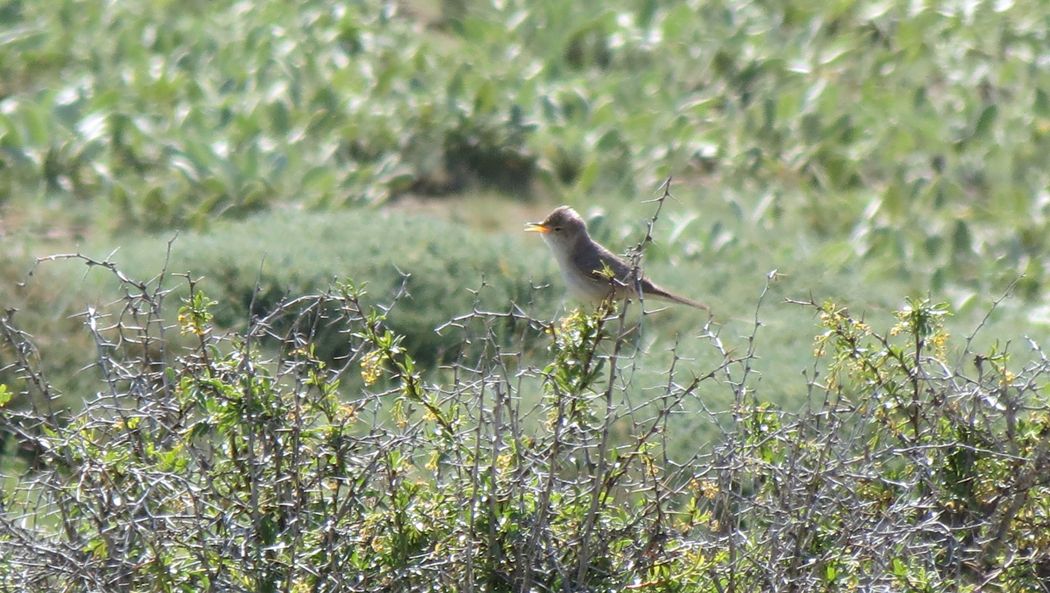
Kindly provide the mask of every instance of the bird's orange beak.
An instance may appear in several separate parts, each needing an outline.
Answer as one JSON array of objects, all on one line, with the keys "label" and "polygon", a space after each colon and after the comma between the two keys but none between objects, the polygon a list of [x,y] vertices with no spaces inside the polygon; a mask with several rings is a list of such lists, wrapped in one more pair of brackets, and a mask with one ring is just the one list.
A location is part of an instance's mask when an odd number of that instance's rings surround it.
[{"label": "bird's orange beak", "polygon": [[550,227],[546,226],[542,223],[528,223],[525,227],[525,232],[536,232],[540,233],[545,234],[550,232]]}]

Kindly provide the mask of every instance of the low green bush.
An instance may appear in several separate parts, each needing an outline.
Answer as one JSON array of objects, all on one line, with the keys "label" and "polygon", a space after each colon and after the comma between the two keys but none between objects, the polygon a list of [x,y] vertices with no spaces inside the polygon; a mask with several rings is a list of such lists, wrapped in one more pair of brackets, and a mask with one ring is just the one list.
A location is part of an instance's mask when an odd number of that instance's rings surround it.
[{"label": "low green bush", "polygon": [[[367,287],[373,303],[386,303],[396,294],[403,292],[389,315],[388,325],[401,335],[420,361],[428,366],[460,355],[462,343],[449,332],[436,333],[437,327],[473,309],[509,311],[514,303],[538,315],[552,315],[564,292],[560,287],[533,289],[553,282],[553,264],[542,247],[512,236],[482,233],[447,221],[410,214],[402,210],[385,211],[367,209],[326,214],[297,212],[266,213],[241,221],[219,222],[207,231],[94,242],[80,249],[87,259],[45,259],[34,266],[25,250],[45,248],[35,244],[18,253],[0,257],[0,272],[11,281],[0,288],[0,302],[48,355],[43,362],[64,404],[75,407],[92,389],[96,378],[92,363],[94,344],[79,328],[88,322],[88,310],[103,311],[125,293],[101,263],[110,263],[128,275],[155,285],[163,268],[167,275],[191,273],[216,302],[213,313],[216,326],[228,329],[246,327],[252,317],[266,315],[285,299],[326,289],[336,277],[370,278]],[[319,356],[328,359],[345,351],[346,337],[335,327],[314,331],[313,344]],[[176,318],[176,304],[185,291],[177,288],[161,313],[169,323]],[[9,374],[0,368],[0,382]],[[513,328],[513,320],[500,329]]]},{"label": "low green bush", "polygon": [[[443,220],[410,214],[402,210],[362,209],[331,213],[284,212],[261,215],[245,221],[215,224],[208,232],[191,232],[177,237],[172,244],[168,272],[191,271],[202,278],[201,287],[216,299],[215,320],[221,327],[243,327],[252,315],[264,315],[286,298],[325,289],[335,278],[368,278],[367,291],[382,303],[404,289],[404,294],[389,315],[389,323],[422,362],[429,364],[456,356],[459,344],[455,338],[437,333],[435,329],[456,316],[475,309],[507,310],[512,303],[550,313],[561,296],[559,289],[533,290],[552,281],[552,264],[538,246],[526,249],[524,239],[483,233]],[[150,271],[159,269],[166,255],[166,238],[160,236],[125,244],[113,258],[132,275],[148,278]],[[337,344],[346,339],[335,332],[321,332],[315,336],[315,346],[326,354],[337,350]]]}]

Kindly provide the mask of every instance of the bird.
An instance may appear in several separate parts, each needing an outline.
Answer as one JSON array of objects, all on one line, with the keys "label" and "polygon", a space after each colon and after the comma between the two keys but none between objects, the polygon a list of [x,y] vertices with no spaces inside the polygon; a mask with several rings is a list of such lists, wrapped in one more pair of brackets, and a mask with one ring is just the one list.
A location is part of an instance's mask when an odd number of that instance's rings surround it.
[{"label": "bird", "polygon": [[543,221],[526,224],[525,231],[539,233],[553,252],[570,293],[577,299],[587,302],[600,302],[612,296],[617,300],[623,300],[637,295],[639,286],[644,297],[652,297],[709,311],[709,307],[704,303],[674,294],[660,287],[642,275],[636,286],[636,275],[641,271],[590,238],[585,220],[570,206],[560,206],[551,212]]}]

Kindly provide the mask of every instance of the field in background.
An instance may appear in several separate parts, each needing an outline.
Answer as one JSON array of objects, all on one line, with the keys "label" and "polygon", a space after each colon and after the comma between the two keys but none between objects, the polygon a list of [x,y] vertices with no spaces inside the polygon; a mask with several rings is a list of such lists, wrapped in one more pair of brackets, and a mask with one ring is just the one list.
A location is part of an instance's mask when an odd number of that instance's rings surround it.
[{"label": "field in background", "polygon": [[[122,2],[0,0],[0,589],[179,591],[425,590],[718,592],[742,590],[1044,591],[1050,575],[1050,415],[1044,347],[1050,342],[1050,20],[1045,1],[812,1],[312,0],[146,0]],[[521,227],[563,202],[583,212],[595,237],[620,252],[642,239],[666,180],[673,180],[645,252],[644,270],[667,288],[711,304],[713,316],[680,307],[605,317],[572,310],[546,247]]]},{"label": "field in background", "polygon": [[[144,280],[157,273],[176,230],[171,269],[206,277],[202,285],[219,303],[219,322],[242,324],[257,284],[261,305],[326,287],[334,276],[367,283],[375,302],[388,301],[406,272],[410,295],[391,316],[421,360],[435,361],[455,345],[430,330],[473,305],[472,288],[487,309],[531,301],[537,314],[554,316],[563,294],[545,247],[519,233],[522,223],[565,201],[589,216],[594,234],[618,251],[637,243],[664,178],[675,180],[646,259],[646,271],[678,292],[709,301],[727,344],[744,349],[767,273],[780,271],[761,312],[759,390],[773,402],[798,402],[817,324],[812,314],[781,302],[785,297],[833,299],[856,312],[886,315],[912,294],[950,302],[958,312],[948,326],[962,335],[976,327],[994,299],[1021,277],[981,334],[982,344],[1014,342],[1013,351],[1024,356],[1023,335],[1044,343],[1050,331],[1047,297],[1050,200],[1050,75],[1045,48],[1049,25],[1041,3],[785,2],[406,2],[186,2],[88,3],[7,2],[0,9],[0,183],[2,299],[35,334],[72,402],[96,379],[81,367],[95,356],[81,319],[68,316],[114,298],[83,269],[45,263],[23,289],[33,257],[77,248],[114,261]],[[659,375],[676,334],[686,357],[712,356],[694,339],[706,317],[672,309],[649,318],[644,340],[652,354],[640,368]]]}]

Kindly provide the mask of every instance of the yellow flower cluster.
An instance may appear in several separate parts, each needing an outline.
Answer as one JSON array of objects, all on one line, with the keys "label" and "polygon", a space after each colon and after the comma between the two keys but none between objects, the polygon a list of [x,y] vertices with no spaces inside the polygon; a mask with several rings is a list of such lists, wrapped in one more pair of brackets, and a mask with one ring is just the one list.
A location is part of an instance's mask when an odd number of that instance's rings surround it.
[{"label": "yellow flower cluster", "polygon": [[376,383],[382,375],[383,365],[387,355],[379,350],[373,350],[363,356],[360,363],[361,371],[361,376],[366,386],[370,386]]}]

